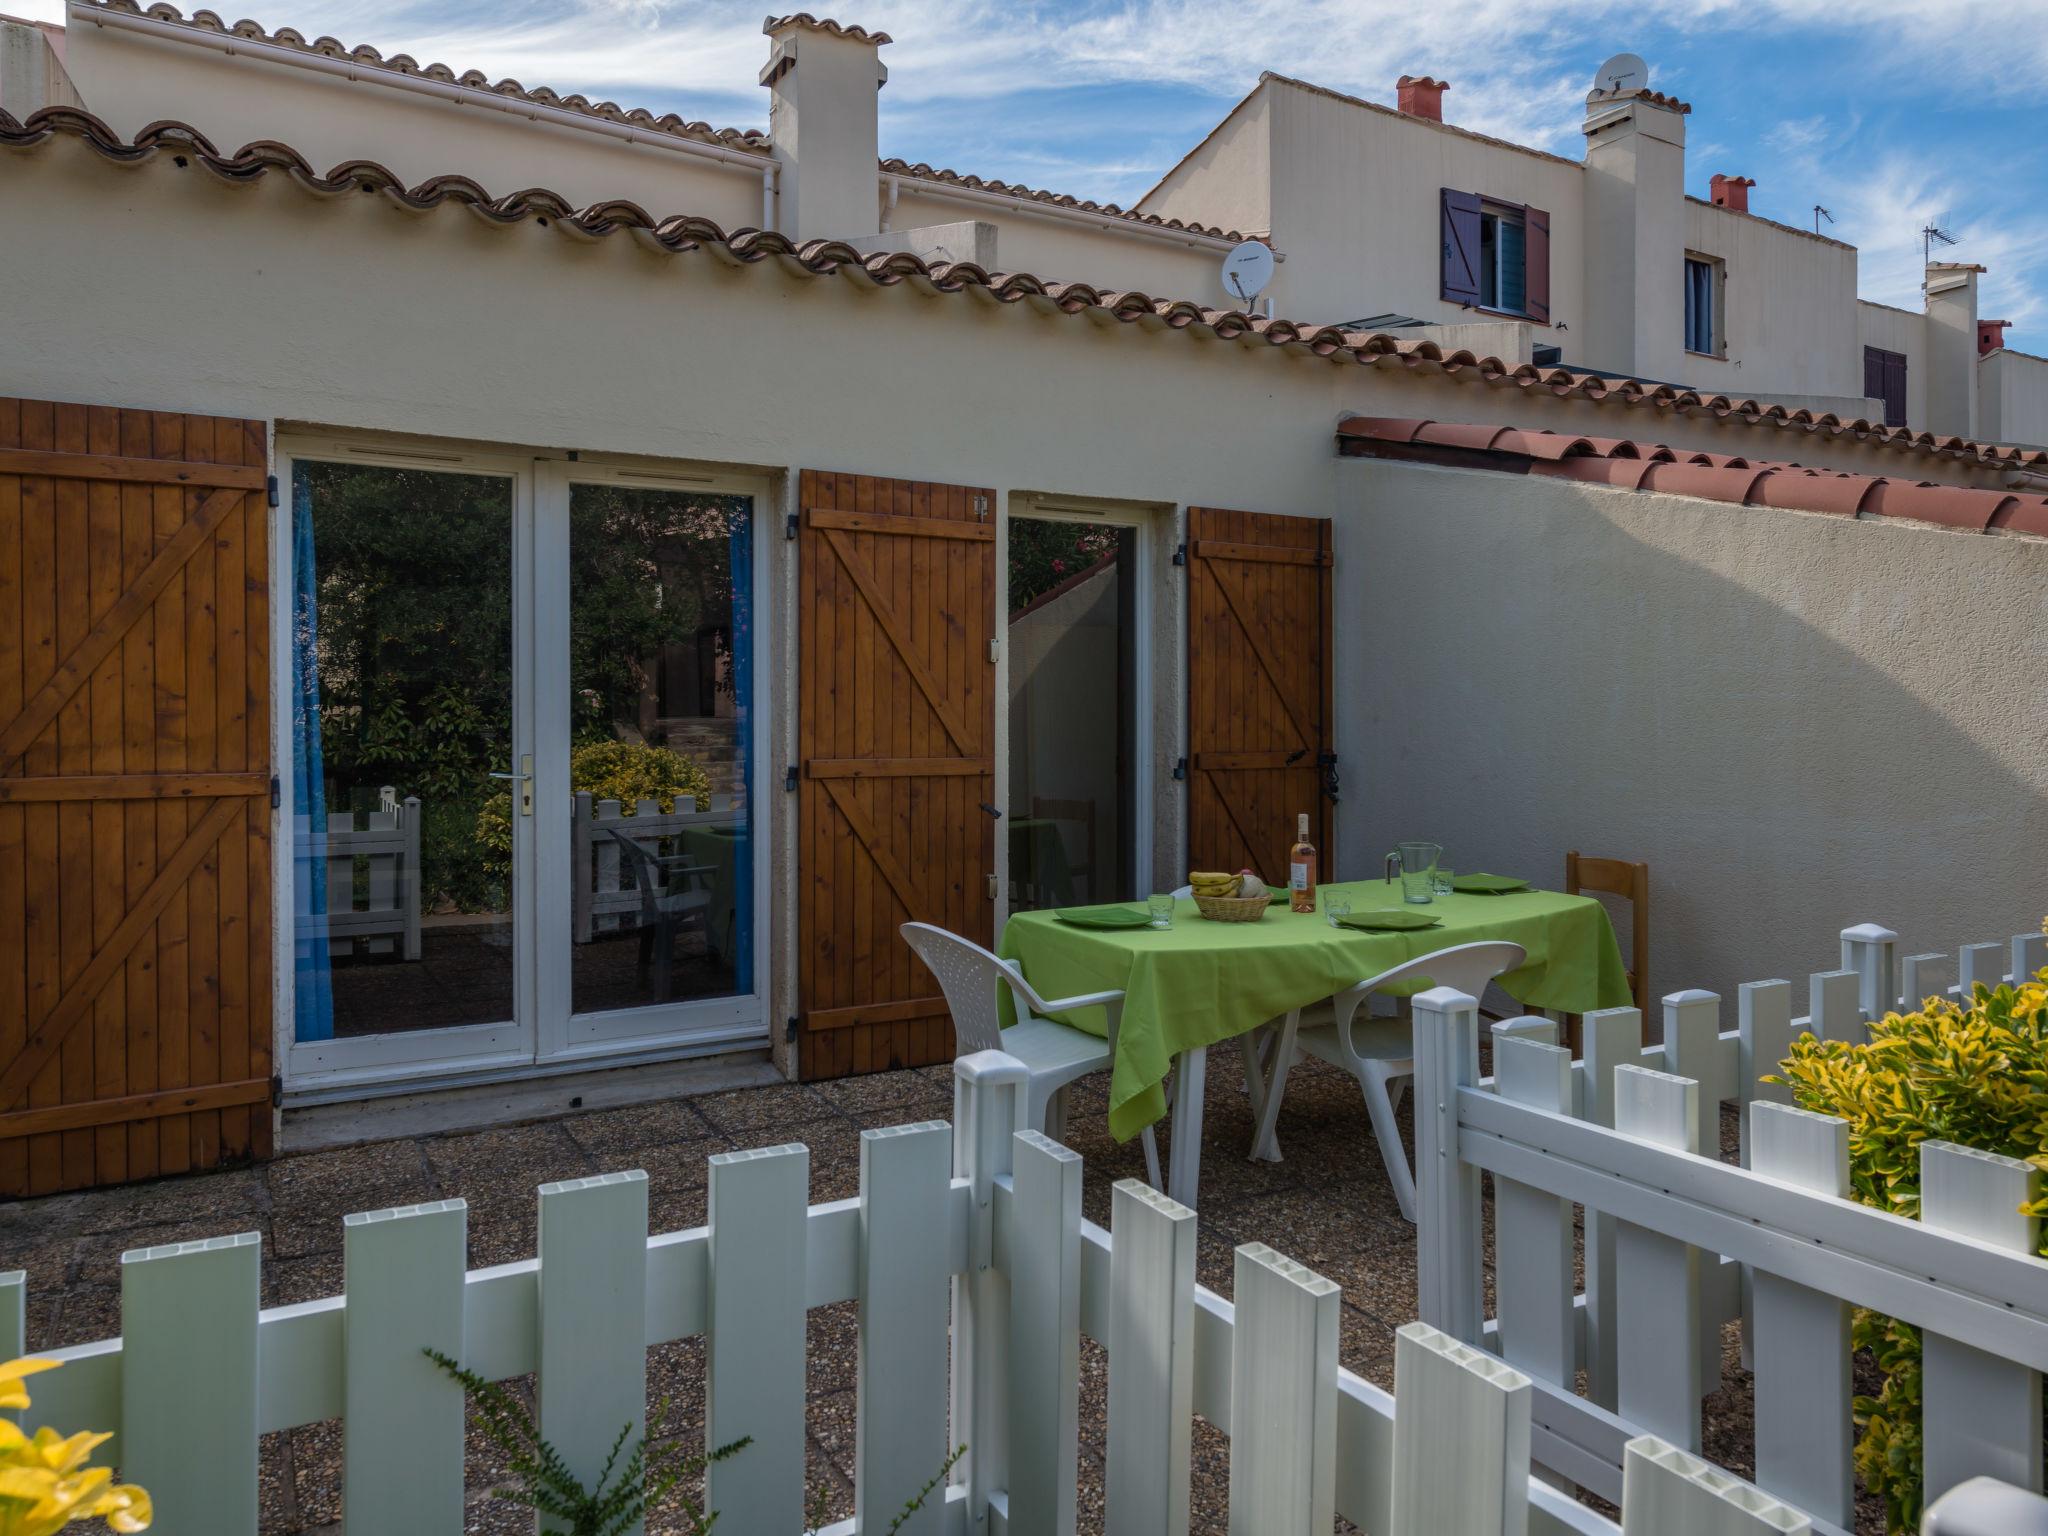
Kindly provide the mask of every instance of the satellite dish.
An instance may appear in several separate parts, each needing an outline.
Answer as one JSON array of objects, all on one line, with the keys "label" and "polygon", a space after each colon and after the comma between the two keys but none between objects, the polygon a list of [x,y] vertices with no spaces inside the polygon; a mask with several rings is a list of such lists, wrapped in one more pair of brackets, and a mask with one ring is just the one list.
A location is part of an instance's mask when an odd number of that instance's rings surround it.
[{"label": "satellite dish", "polygon": [[1268,246],[1258,240],[1248,240],[1237,245],[1224,259],[1221,273],[1222,283],[1227,292],[1248,307],[1271,281],[1275,266],[1275,255]]},{"label": "satellite dish", "polygon": [[1615,93],[1645,89],[1649,82],[1649,66],[1640,56],[1626,51],[1611,56],[1596,70],[1594,86],[1597,91]]}]

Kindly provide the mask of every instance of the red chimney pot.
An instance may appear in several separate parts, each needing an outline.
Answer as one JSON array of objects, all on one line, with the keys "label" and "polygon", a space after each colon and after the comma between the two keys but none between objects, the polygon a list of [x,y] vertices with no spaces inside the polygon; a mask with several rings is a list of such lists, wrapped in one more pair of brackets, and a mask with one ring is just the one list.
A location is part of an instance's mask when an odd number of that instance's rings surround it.
[{"label": "red chimney pot", "polygon": [[1400,112],[1427,120],[1442,122],[1442,94],[1450,88],[1449,82],[1427,76],[1417,77],[1404,75],[1397,81],[1397,104]]},{"label": "red chimney pot", "polygon": [[1711,179],[1711,200],[1713,205],[1742,213],[1748,213],[1748,191],[1756,184],[1753,179],[1745,177],[1732,177],[1717,173]]},{"label": "red chimney pot", "polygon": [[2005,347],[2003,331],[2013,323],[2002,319],[1981,319],[1978,323],[1978,350],[1980,356]]}]

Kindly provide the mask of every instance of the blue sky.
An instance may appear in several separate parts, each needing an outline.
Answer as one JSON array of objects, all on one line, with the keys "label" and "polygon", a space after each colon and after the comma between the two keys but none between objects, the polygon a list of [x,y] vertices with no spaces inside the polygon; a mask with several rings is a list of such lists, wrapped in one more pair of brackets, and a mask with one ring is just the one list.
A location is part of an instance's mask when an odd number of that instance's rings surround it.
[{"label": "blue sky", "polygon": [[[1982,313],[2015,321],[2008,344],[2048,355],[2048,0],[1689,0],[1682,6],[1594,0],[1243,0],[1225,7],[1208,0],[946,0],[825,0],[830,14],[893,33],[881,105],[882,153],[1099,199],[1134,200],[1269,68],[1386,103],[1401,72],[1448,77],[1447,120],[1576,158],[1583,96],[1595,65],[1624,48],[1650,61],[1653,85],[1691,101],[1688,189],[1702,196],[1714,170],[1756,177],[1753,211],[1810,229],[1818,202],[1835,216],[1825,231],[1859,246],[1863,297],[1917,309],[1921,226],[1933,219],[1962,238],[1949,256],[1984,263]],[[470,68],[732,126],[765,126],[766,94],[754,81],[765,51],[760,0],[248,0],[258,21]],[[0,0],[0,9],[57,20],[62,0]]]}]

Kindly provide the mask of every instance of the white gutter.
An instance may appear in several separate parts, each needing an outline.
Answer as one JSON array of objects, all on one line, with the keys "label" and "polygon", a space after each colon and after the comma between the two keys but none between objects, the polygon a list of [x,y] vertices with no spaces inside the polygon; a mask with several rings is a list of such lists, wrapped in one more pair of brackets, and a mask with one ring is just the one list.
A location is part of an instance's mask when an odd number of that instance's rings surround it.
[{"label": "white gutter", "polygon": [[1010,211],[1083,224],[1109,233],[1140,236],[1191,248],[1227,252],[1235,248],[1237,241],[1186,229],[1178,229],[1002,193],[891,172],[884,177],[889,187],[889,206],[894,212],[898,181],[907,181],[915,194],[999,207]]},{"label": "white gutter", "polygon": [[460,85],[227,33],[216,33],[147,16],[74,3],[69,7],[68,24],[87,23],[136,33],[182,44],[208,47],[229,56],[240,56],[406,92],[427,95],[462,105],[496,110],[512,116],[680,153],[763,178],[763,229],[773,227],[777,167],[770,157],[568,110],[472,86]]}]

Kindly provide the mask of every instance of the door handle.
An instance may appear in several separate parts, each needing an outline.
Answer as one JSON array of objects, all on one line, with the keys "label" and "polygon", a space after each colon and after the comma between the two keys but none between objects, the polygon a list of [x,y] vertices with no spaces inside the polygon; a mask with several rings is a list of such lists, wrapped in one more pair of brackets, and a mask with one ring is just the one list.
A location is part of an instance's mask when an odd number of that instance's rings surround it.
[{"label": "door handle", "polygon": [[491,771],[487,774],[491,779],[519,784],[518,796],[520,815],[531,816],[534,810],[533,783],[533,758],[530,753],[520,757],[520,768],[518,772],[500,771]]}]

